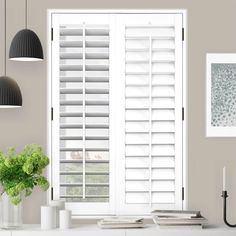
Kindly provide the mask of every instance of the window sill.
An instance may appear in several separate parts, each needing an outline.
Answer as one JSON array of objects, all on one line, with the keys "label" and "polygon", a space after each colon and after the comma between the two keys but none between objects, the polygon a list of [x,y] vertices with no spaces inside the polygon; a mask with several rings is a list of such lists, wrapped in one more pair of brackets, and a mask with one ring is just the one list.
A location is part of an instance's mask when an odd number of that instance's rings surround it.
[{"label": "window sill", "polygon": [[39,225],[23,225],[22,229],[16,230],[1,230],[0,232],[1,236],[32,236],[30,235],[39,236],[70,236],[78,236],[78,232],[79,233],[84,236],[134,236],[157,236],[155,235],[163,236],[161,235],[170,236],[176,236],[180,235],[185,236],[196,236],[200,235],[215,236],[223,236],[221,235],[228,236],[235,236],[236,230],[235,228],[230,228],[223,226],[208,226],[203,229],[159,229],[157,225],[152,224],[148,225],[144,228],[138,229],[108,229],[104,230],[99,228],[96,224],[80,224],[75,226],[71,229],[65,230],[56,229],[52,230],[41,230]]}]

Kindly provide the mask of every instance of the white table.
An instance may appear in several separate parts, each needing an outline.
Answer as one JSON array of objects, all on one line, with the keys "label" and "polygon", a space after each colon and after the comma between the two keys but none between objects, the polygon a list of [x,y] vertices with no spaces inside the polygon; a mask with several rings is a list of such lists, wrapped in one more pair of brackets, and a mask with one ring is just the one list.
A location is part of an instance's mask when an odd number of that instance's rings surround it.
[{"label": "white table", "polygon": [[84,224],[75,226],[71,229],[67,230],[53,229],[55,230],[41,230],[39,225],[24,225],[21,229],[15,230],[0,230],[0,236],[59,236],[118,236],[199,236],[236,236],[236,228],[230,228],[223,226],[209,226],[204,229],[160,229],[155,225],[148,225],[144,228],[140,229],[101,229],[95,224]]}]

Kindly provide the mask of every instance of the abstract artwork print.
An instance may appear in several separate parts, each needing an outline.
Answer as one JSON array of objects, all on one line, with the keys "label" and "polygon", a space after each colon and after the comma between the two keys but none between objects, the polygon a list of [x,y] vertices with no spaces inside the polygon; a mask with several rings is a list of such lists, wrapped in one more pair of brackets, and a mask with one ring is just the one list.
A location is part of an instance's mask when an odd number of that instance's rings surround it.
[{"label": "abstract artwork print", "polygon": [[236,54],[232,53],[208,53],[206,56],[206,137],[236,137]]},{"label": "abstract artwork print", "polygon": [[211,126],[236,126],[236,64],[216,63],[211,64],[211,114],[212,112],[211,121]]}]

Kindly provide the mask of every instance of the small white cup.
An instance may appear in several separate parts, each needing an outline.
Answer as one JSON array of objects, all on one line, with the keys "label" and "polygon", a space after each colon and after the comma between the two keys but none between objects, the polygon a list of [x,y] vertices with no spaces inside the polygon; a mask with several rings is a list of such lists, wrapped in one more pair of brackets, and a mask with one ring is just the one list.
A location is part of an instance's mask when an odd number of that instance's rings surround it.
[{"label": "small white cup", "polygon": [[41,229],[46,230],[52,229],[56,228],[56,207],[52,206],[41,206]]},{"label": "small white cup", "polygon": [[71,211],[69,210],[60,210],[59,215],[60,213],[60,229],[67,229],[71,228]]}]

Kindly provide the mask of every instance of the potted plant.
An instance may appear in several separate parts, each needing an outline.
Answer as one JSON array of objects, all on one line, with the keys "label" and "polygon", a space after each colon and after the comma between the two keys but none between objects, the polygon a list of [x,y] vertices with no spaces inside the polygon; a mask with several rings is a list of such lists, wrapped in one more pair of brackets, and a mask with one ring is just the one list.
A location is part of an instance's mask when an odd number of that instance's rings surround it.
[{"label": "potted plant", "polygon": [[9,148],[6,154],[0,151],[0,183],[1,187],[2,209],[2,228],[15,228],[20,227],[22,219],[21,212],[21,202],[24,197],[30,196],[35,186],[39,186],[44,192],[49,188],[49,184],[47,180],[43,175],[43,171],[49,163],[49,159],[44,153],[41,147],[35,144],[31,144],[26,146],[21,153],[16,153],[15,148]]}]

